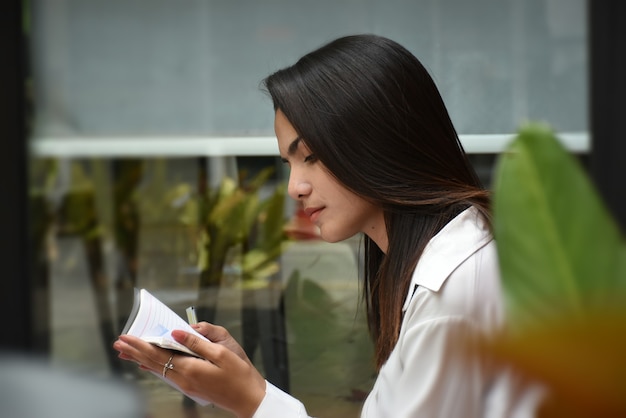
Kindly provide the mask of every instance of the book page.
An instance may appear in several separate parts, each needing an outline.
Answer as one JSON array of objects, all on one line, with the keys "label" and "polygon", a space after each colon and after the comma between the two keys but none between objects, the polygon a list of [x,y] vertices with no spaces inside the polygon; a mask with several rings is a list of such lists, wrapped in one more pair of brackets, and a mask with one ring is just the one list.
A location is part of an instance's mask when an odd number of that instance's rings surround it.
[{"label": "book page", "polygon": [[[182,330],[193,334],[209,342],[209,340],[197,332],[184,320],[166,305],[144,289],[135,292],[135,299],[132,311],[122,333],[132,335],[163,348],[180,351],[201,358],[203,358],[172,338],[171,333],[174,330]],[[175,383],[167,377],[163,377],[161,373],[151,371],[151,373],[174,388],[184,393],[189,397],[201,405],[208,405],[210,402],[201,398],[187,394]]]},{"label": "book page", "polygon": [[160,346],[164,348],[172,349],[182,351],[197,356],[198,355],[174,340],[171,335],[171,331],[176,330],[182,330],[193,334],[203,339],[209,341],[196,331],[185,321],[167,306],[151,294],[146,289],[141,289],[139,293],[139,305],[137,313],[132,323],[128,329],[127,334],[139,337],[146,341]]}]

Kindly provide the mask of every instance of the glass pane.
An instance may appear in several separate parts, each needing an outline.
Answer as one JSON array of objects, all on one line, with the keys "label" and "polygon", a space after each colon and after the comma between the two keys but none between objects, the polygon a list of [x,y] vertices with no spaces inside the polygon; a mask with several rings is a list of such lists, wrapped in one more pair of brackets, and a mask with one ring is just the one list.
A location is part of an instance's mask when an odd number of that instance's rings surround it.
[{"label": "glass pane", "polygon": [[[210,262],[207,239],[208,217],[201,204],[229,179],[245,201],[256,194],[240,188],[267,167],[274,171],[256,193],[260,202],[280,191],[286,179],[273,150],[252,155],[248,147],[222,154],[210,146],[192,147],[181,156],[176,139],[199,137],[202,143],[232,137],[273,139],[272,105],[259,88],[261,78],[340,34],[371,32],[391,37],[410,48],[432,72],[461,135],[508,134],[526,119],[545,119],[561,131],[584,133],[587,129],[586,18],[583,0],[435,0],[378,2],[369,0],[278,1],[156,0],[35,0],[31,2],[33,145],[42,140],[65,145],[64,139],[112,143],[108,148],[75,155],[70,148],[57,147],[50,155],[37,147],[31,162],[31,184],[42,263],[37,272],[49,287],[51,349],[53,361],[100,375],[121,374],[146,391],[151,417],[193,416],[181,394],[129,364],[120,363],[111,347],[128,314],[133,287],[145,287],[184,317],[184,307],[198,305],[200,317],[228,327],[267,378],[300,398],[313,416],[356,417],[374,378],[371,347],[359,299],[359,237],[333,245],[319,241],[289,200],[283,201],[280,218],[290,234],[280,242],[280,251],[266,263],[248,272],[244,258],[263,235],[258,232],[268,218],[247,229],[247,239],[232,245],[218,260]],[[482,180],[489,185],[494,155],[472,155]],[[226,219],[223,211],[209,236],[215,240],[242,223]],[[211,407],[194,410],[201,416],[231,416]],[[209,287],[211,266],[215,267],[218,286]],[[128,153],[126,142],[140,148]]]},{"label": "glass pane", "polygon": [[399,41],[415,53],[434,74],[460,134],[510,133],[527,118],[547,120],[562,131],[583,132],[587,130],[586,27],[584,0],[483,0],[468,2],[463,0],[315,1],[278,2],[197,0],[133,0],[60,0],[53,2],[33,1],[33,40],[37,87],[37,132],[38,136],[81,135],[273,135],[271,109],[265,96],[259,93],[259,81],[268,73],[295,60],[303,53],[337,36],[362,32],[380,33]]}]

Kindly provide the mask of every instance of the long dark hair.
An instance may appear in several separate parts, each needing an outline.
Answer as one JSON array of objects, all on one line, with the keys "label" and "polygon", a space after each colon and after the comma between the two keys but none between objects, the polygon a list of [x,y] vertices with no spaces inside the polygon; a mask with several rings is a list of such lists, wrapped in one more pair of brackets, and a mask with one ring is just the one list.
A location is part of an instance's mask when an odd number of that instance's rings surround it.
[{"label": "long dark hair", "polygon": [[355,193],[383,208],[388,238],[388,247],[385,255],[370,238],[365,237],[364,296],[366,302],[370,332],[375,343],[376,366],[380,368],[392,351],[398,339],[402,318],[402,308],[415,267],[428,241],[450,220],[469,206],[475,206],[489,221],[489,195],[482,186],[463,149],[436,85],[419,60],[397,42],[375,35],[354,35],[337,39],[302,57],[293,65],[275,72],[264,80],[264,86],[271,96],[276,110],[280,109],[309,148],[339,182]]}]

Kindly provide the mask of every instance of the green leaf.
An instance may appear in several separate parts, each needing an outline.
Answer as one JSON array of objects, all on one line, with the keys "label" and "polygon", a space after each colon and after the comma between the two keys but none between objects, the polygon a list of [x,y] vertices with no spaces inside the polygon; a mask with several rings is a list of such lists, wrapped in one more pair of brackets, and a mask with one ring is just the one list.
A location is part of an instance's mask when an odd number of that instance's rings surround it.
[{"label": "green leaf", "polygon": [[255,192],[259,190],[263,185],[265,185],[268,180],[274,171],[274,167],[269,166],[263,169],[252,179],[248,183],[247,181],[245,189],[251,192]]},{"label": "green leaf", "polygon": [[263,217],[260,227],[261,231],[259,239],[263,249],[272,252],[276,247],[280,247],[287,238],[284,231],[284,227],[286,222],[284,214],[284,204],[286,192],[285,184],[278,186],[274,193],[268,198],[266,206],[264,210]]},{"label": "green leaf", "polygon": [[580,317],[600,306],[621,306],[625,300],[625,254],[624,243],[617,227],[580,164],[560,144],[552,131],[546,126],[533,124],[522,128],[506,152],[500,157],[496,170],[494,197],[494,226],[505,292],[512,325],[519,328],[563,315]]},{"label": "green leaf", "polygon": [[250,234],[258,220],[261,205],[259,196],[255,193],[253,194],[247,193],[245,199],[241,203],[241,213],[239,219],[231,219],[232,222],[239,222],[246,236]]}]

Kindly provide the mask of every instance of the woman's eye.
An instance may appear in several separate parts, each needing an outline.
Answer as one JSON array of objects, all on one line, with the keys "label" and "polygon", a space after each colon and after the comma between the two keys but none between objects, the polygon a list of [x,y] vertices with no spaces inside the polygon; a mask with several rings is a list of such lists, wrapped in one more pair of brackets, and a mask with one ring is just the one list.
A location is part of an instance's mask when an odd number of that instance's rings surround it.
[{"label": "woman's eye", "polygon": [[304,160],[304,162],[308,163],[317,161],[317,157],[313,154],[309,154],[311,155],[306,156]]}]

